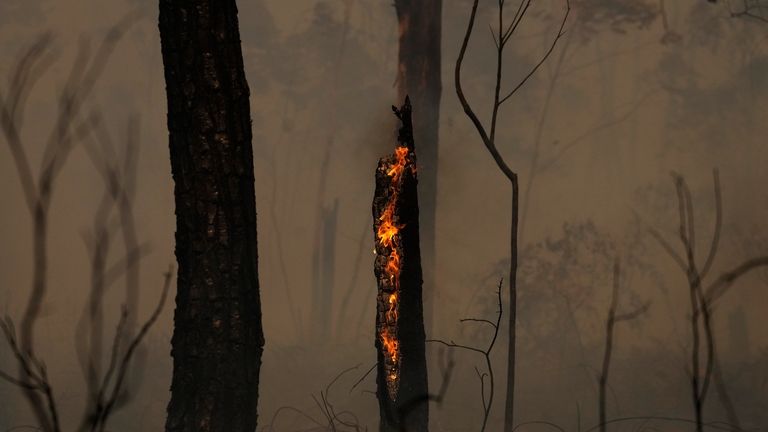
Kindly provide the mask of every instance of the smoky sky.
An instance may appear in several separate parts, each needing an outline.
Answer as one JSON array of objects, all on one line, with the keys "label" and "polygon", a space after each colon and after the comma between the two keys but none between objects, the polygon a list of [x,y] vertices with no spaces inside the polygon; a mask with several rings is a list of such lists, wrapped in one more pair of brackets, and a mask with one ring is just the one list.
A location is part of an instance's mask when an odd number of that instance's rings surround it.
[{"label": "smoky sky", "polygon": [[[617,327],[609,411],[612,417],[640,415],[692,417],[686,368],[690,350],[690,307],[685,276],[650,233],[653,229],[678,249],[678,204],[672,173],[685,177],[693,197],[698,245],[696,259],[705,260],[715,221],[713,170],[717,168],[722,191],[723,226],[712,278],[751,257],[768,254],[768,178],[765,116],[768,112],[768,25],[748,17],[731,17],[726,2],[630,0],[573,0],[567,30],[544,65],[500,110],[498,149],[520,175],[521,194],[518,421],[552,421],[571,431],[596,423],[596,371],[600,363],[614,260],[622,261],[620,309],[649,304],[647,313]],[[291,405],[320,420],[313,398],[343,369],[356,367],[332,387],[332,399],[373,429],[378,419],[371,375],[351,389],[375,361],[374,336],[375,290],[371,209],[376,161],[395,147],[395,119],[389,106],[396,104],[397,23],[392,3],[361,0],[239,1],[239,18],[246,72],[251,90],[261,293],[266,344],[260,390],[259,429],[273,422],[276,430],[301,430],[314,425],[303,416],[278,408]],[[39,171],[45,142],[54,126],[58,96],[79,50],[94,51],[110,27],[132,12],[140,16],[117,45],[86,104],[85,113],[99,113],[120,151],[130,120],[139,124],[139,155],[134,208],[139,239],[150,251],[141,261],[140,321],[148,316],[160,295],[164,271],[173,263],[174,207],[167,138],[165,90],[155,2],[146,0],[98,1],[4,0],[0,5],[0,71],[3,93],[21,53],[46,31],[51,33],[53,61],[26,101],[22,137],[34,171]],[[464,317],[495,318],[495,289],[508,264],[511,190],[457,102],[452,73],[471,7],[469,0],[445,0],[442,21],[442,78],[436,223],[435,320],[427,336],[483,346],[491,335],[486,329],[458,322]],[[49,289],[37,327],[39,353],[49,366],[67,430],[77,425],[86,391],[74,344],[76,323],[88,298],[90,229],[104,184],[82,146],[76,146],[55,183],[49,235]],[[714,321],[722,373],[743,425],[759,429],[768,426],[765,393],[768,383],[767,272],[760,269],[742,278],[717,304]],[[0,189],[4,198],[0,220],[0,312],[18,320],[23,312],[32,278],[31,222],[11,154],[4,140],[0,148]],[[129,405],[114,419],[113,430],[159,430],[169,395],[173,304],[169,301],[140,354]],[[430,388],[440,388],[439,360],[451,354],[457,364],[444,402],[430,411],[434,431],[477,430],[482,408],[475,368],[483,358],[430,346]],[[503,88],[512,89],[539,60],[552,42],[565,9],[563,0],[537,1],[505,51]],[[487,27],[496,23],[496,2],[482,1],[463,71],[464,90],[483,122],[490,118],[495,69],[495,48]],[[317,284],[313,263],[322,214],[338,205],[330,315],[332,332],[326,341],[312,338],[312,297]],[[33,422],[22,396],[7,383],[0,383],[0,431]],[[123,291],[119,282],[110,289],[105,306],[107,336],[117,325]],[[497,401],[503,400],[505,336],[494,349]],[[712,395],[706,405],[709,419],[724,419],[719,397]],[[15,370],[10,352],[0,344],[0,369]],[[110,263],[121,259],[122,243],[117,239],[108,254]],[[490,417],[494,431],[503,419],[500,403]],[[675,425],[659,424],[659,430],[678,430]]]}]

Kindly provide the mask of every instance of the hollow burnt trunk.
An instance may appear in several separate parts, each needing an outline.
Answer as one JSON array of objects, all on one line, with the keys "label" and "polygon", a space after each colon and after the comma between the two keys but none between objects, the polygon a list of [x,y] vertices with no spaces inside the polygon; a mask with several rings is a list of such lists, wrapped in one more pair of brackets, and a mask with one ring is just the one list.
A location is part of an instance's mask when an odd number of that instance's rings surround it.
[{"label": "hollow burnt trunk", "polygon": [[377,394],[380,410],[380,431],[426,431],[428,426],[427,379],[422,294],[422,273],[420,260],[416,163],[415,157],[410,103],[407,97],[401,109],[392,108],[402,123],[398,137],[399,144],[394,155],[380,160],[376,172],[376,185],[372,208],[376,249],[374,272],[378,285],[376,325],[377,371]]},{"label": "hollow burnt trunk", "polygon": [[169,143],[176,209],[176,256],[178,263],[178,280],[172,344],[173,373],[166,431],[181,432],[253,432],[256,428],[259,373],[264,340],[262,331],[258,277],[255,198],[249,90],[244,73],[235,0],[159,0],[159,21],[168,103]]}]

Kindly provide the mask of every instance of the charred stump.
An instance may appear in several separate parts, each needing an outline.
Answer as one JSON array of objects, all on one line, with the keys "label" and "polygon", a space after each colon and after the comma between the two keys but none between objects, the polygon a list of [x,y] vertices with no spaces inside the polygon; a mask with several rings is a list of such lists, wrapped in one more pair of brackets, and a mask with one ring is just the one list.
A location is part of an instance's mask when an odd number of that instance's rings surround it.
[{"label": "charred stump", "polygon": [[380,410],[380,431],[426,431],[428,426],[427,379],[422,294],[422,272],[420,259],[416,162],[411,117],[411,106],[407,96],[404,105],[393,110],[402,123],[398,136],[398,145],[394,154],[380,160],[376,172],[376,185],[372,208],[373,214],[376,256],[374,266],[378,287],[376,323],[377,373],[377,394]]}]

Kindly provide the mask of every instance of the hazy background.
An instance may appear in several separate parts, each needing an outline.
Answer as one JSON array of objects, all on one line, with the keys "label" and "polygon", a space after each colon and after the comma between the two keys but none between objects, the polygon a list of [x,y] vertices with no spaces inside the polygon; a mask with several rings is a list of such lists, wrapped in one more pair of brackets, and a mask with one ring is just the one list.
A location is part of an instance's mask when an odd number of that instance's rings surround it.
[{"label": "hazy background", "polygon": [[[691,186],[697,213],[699,259],[703,261],[714,218],[712,168],[720,168],[725,225],[713,276],[750,257],[768,253],[768,146],[768,24],[746,18],[731,18],[725,5],[696,0],[654,0],[574,0],[568,31],[548,61],[500,113],[499,148],[521,177],[521,248],[517,421],[550,420],[571,431],[596,424],[596,373],[600,365],[613,259],[619,255],[624,263],[620,308],[651,302],[648,314],[617,327],[608,417],[643,415],[693,417],[688,387],[689,307],[685,277],[647,232],[654,226],[677,248],[677,204],[670,171],[683,174]],[[372,376],[349,389],[374,364],[374,295],[370,209],[376,160],[393,148],[397,27],[393,4],[368,0],[308,1],[240,0],[240,24],[253,117],[262,306],[266,345],[260,383],[260,429],[269,424],[280,406],[293,406],[320,420],[313,397],[343,369],[359,365],[332,388],[331,399],[375,430],[378,413]],[[1,0],[0,5],[0,73],[3,89],[20,53],[46,30],[54,34],[57,60],[30,96],[23,135],[35,170],[57,109],[55,100],[80,43],[97,44],[107,30],[131,10],[144,14],[119,44],[86,109],[100,112],[118,138],[132,115],[140,118],[140,152],[135,208],[140,240],[150,243],[152,253],[141,262],[141,319],[149,314],[159,295],[163,273],[173,261],[174,210],[167,141],[164,83],[154,1]],[[494,287],[506,272],[511,191],[456,101],[452,71],[471,5],[470,0],[443,1],[443,77],[438,178],[435,321],[428,336],[485,346],[487,330],[457,322],[462,317],[495,317]],[[86,301],[89,282],[88,250],[84,242],[104,184],[80,147],[70,157],[55,188],[50,233],[50,289],[37,330],[38,352],[49,366],[67,430],[77,425],[86,393],[73,345],[76,322]],[[768,272],[759,270],[742,279],[716,306],[714,320],[724,376],[743,426],[768,431]],[[31,225],[8,147],[0,147],[0,312],[19,320],[31,281]],[[143,379],[132,387],[133,402],[113,421],[112,430],[161,430],[168,397],[173,306],[169,302],[141,354]],[[326,341],[312,337],[313,252],[321,211],[338,201],[338,222],[331,310],[332,332]],[[456,367],[444,404],[431,409],[433,430],[462,431],[479,429],[481,407],[474,368],[483,359],[456,351]],[[505,83],[512,88],[551,43],[564,8],[562,1],[539,1],[507,51]],[[483,1],[464,69],[465,92],[485,120],[491,104],[494,47],[486,26],[495,21],[495,2]],[[18,390],[2,382],[0,386],[0,432],[32,421]],[[314,424],[291,411],[280,413],[274,430],[302,430]],[[118,286],[109,293],[107,331],[115,329],[123,292]],[[505,336],[495,348],[497,388],[503,388]],[[706,420],[725,419],[715,390],[708,396]],[[0,345],[0,369],[15,370],[6,345]],[[656,422],[654,430],[689,430],[687,425]],[[432,368],[429,387],[439,388],[439,370]],[[491,415],[496,428],[503,416],[498,405]],[[615,430],[637,430],[639,423],[618,424]],[[118,241],[109,259],[116,262],[122,254]],[[328,159],[325,184],[320,166]]]}]

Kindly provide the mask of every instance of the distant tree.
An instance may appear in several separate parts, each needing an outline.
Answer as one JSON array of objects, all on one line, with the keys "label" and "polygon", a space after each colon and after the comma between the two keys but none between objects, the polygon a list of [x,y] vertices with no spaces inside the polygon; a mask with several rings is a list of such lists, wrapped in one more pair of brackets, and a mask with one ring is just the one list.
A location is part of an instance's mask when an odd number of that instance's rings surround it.
[{"label": "distant tree", "polygon": [[721,239],[723,211],[718,169],[713,171],[715,206],[715,219],[711,242],[707,245],[705,260],[701,261],[697,259],[697,237],[694,208],[691,192],[685,180],[680,174],[672,173],[677,195],[679,214],[679,224],[677,232],[683,253],[677,251],[658,231],[652,229],[651,233],[669,256],[685,275],[690,302],[691,349],[689,366],[691,398],[694,410],[696,427],[697,432],[703,432],[705,427],[704,416],[704,406],[712,383],[718,386],[720,401],[727,412],[729,421],[735,429],[740,430],[739,421],[732,403],[720,375],[719,360],[714,331],[714,304],[730,290],[735,282],[746,274],[763,267],[768,267],[768,255],[759,256],[745,260],[738,265],[714,278],[708,278],[716,258]]},{"label": "distant tree", "polygon": [[637,318],[648,310],[650,304],[647,303],[628,312],[619,312],[619,289],[621,284],[620,261],[616,258],[613,271],[613,283],[611,299],[606,320],[605,329],[605,340],[602,363],[598,379],[598,411],[599,427],[601,432],[607,432],[607,389],[614,342],[614,329],[616,324],[625,321],[629,321]]},{"label": "distant tree", "polygon": [[[544,145],[545,134],[555,133],[560,134],[563,128],[555,127],[548,127],[554,96],[563,79],[568,75],[568,69],[579,70],[565,60],[575,58],[582,62],[581,56],[570,55],[581,45],[585,45],[607,32],[623,36],[631,30],[649,28],[659,14],[655,5],[649,0],[615,0],[607,2],[602,0],[572,0],[573,12],[567,35],[555,58],[546,81],[542,106],[535,123],[529,169],[523,183],[520,223],[521,239],[524,235],[530,209],[530,203],[534,196],[533,190],[537,177],[547,171],[563,159],[566,154],[579,145],[587,142],[598,133],[605,132],[629,119],[653,92],[647,92],[617,110],[609,110],[610,114],[574,133],[566,129],[571,136],[553,140],[551,147]],[[606,55],[598,54],[598,57],[581,64],[605,63]],[[608,92],[604,83],[602,92]]]},{"label": "distant tree", "polygon": [[[44,156],[36,173],[30,158],[30,144],[22,136],[25,110],[29,94],[53,62],[50,35],[44,36],[24,52],[10,76],[8,89],[0,91],[0,131],[11,153],[32,223],[33,274],[31,287],[18,332],[10,315],[0,319],[0,332],[18,369],[16,374],[0,370],[0,379],[16,386],[27,400],[39,431],[60,432],[63,420],[45,359],[40,356],[36,330],[50,288],[54,286],[49,277],[51,204],[60,174],[76,145],[82,144],[104,182],[104,192],[95,212],[90,236],[86,238],[90,261],[90,288],[77,329],[78,359],[85,378],[87,398],[78,431],[104,432],[113,415],[130,401],[129,381],[135,369],[134,359],[141,344],[160,315],[170,286],[171,274],[167,273],[158,304],[136,333],[132,327],[136,323],[138,290],[138,262],[145,251],[137,242],[132,202],[136,173],[137,136],[134,122],[129,122],[123,160],[119,160],[114,143],[99,113],[85,114],[87,103],[117,43],[133,21],[132,16],[109,30],[94,55],[90,56],[85,49],[80,50],[57,101],[56,118],[43,152]],[[123,278],[126,282],[126,297],[109,350],[104,349],[105,307],[104,300],[106,291]],[[110,263],[111,245],[117,232],[122,234],[125,253],[116,263]]]},{"label": "distant tree", "polygon": [[175,185],[176,221],[176,256],[179,267],[172,347],[173,373],[166,431],[252,432],[256,429],[259,374],[264,341],[262,330],[258,274],[256,221],[252,140],[248,85],[244,73],[235,0],[159,0],[159,22],[168,104],[168,123],[171,166]]}]

